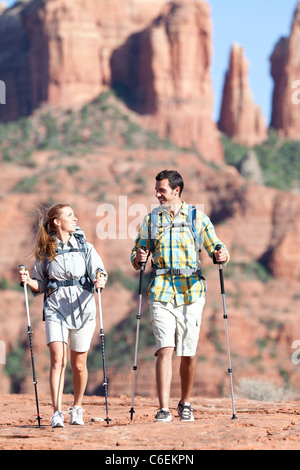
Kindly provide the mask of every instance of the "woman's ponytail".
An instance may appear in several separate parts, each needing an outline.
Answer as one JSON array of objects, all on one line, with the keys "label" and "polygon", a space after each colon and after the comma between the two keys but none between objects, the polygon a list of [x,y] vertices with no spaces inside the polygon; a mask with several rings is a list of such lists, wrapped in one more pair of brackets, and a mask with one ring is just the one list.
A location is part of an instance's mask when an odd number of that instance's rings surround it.
[{"label": "woman's ponytail", "polygon": [[39,221],[37,238],[34,250],[35,257],[42,262],[46,256],[51,262],[55,259],[56,255],[57,242],[56,239],[56,229],[54,224],[54,220],[59,217],[61,208],[62,209],[69,206],[68,204],[59,204],[50,208],[45,217],[43,212],[39,210]]}]

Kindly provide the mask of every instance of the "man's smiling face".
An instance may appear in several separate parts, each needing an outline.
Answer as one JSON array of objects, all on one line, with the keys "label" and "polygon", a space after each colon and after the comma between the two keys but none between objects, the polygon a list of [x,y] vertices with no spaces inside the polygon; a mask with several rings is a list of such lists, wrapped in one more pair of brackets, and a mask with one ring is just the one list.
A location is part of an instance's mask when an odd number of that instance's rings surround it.
[{"label": "man's smiling face", "polygon": [[160,181],[157,181],[155,186],[156,196],[158,200],[161,205],[171,205],[177,201],[178,201],[179,193],[180,189],[181,188],[177,187],[173,190],[170,186],[169,181],[168,179],[164,179]]}]

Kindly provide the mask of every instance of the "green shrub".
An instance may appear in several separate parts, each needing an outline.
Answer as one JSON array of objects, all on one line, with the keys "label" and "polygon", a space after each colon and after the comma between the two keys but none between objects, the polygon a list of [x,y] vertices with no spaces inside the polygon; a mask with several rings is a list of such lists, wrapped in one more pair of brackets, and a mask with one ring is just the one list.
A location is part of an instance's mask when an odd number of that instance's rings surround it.
[{"label": "green shrub", "polygon": [[37,175],[33,175],[33,176],[26,177],[22,180],[17,183],[14,189],[15,192],[20,193],[34,193],[35,191],[35,187],[38,182],[38,177]]},{"label": "green shrub", "polygon": [[[283,141],[278,138],[275,130],[270,128],[268,140],[264,143],[260,145],[256,145],[254,148],[259,163],[262,170],[265,184],[283,190],[291,190],[295,186],[300,188],[300,141]],[[222,141],[224,149],[226,163],[238,167],[248,151],[247,147],[238,144],[234,142],[226,136],[222,136]]]},{"label": "green shrub", "polygon": [[25,368],[25,349],[23,345],[19,344],[16,348],[9,353],[6,358],[5,373],[9,376],[11,384],[11,393],[20,393],[21,385],[26,375],[27,366]]}]

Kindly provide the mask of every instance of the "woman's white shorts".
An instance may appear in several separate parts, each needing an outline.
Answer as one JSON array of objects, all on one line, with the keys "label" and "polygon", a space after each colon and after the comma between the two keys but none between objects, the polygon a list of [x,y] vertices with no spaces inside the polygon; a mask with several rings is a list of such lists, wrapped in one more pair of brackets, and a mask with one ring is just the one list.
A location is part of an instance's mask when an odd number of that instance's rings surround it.
[{"label": "woman's white shorts", "polygon": [[153,331],[156,342],[156,356],[158,350],[165,347],[174,347],[177,356],[187,356],[191,357],[195,356],[199,337],[203,309],[205,302],[205,297],[201,296],[197,301],[190,304],[185,304],[177,307],[173,302],[163,302],[148,300],[151,316]]},{"label": "woman's white shorts", "polygon": [[86,323],[82,328],[78,329],[69,329],[61,323],[53,321],[47,321],[45,326],[46,330],[47,346],[52,342],[63,342],[67,344],[69,340],[69,346],[72,351],[79,352],[87,352],[90,348],[92,338],[95,330],[96,324],[95,318],[92,320],[86,321]]}]

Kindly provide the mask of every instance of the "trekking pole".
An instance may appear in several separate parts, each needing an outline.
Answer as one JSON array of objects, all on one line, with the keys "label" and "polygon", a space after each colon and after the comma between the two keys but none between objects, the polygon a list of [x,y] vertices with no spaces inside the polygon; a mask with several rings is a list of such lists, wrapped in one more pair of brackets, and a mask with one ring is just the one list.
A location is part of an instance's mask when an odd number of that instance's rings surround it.
[{"label": "trekking pole", "polygon": [[[142,262],[144,263],[139,263],[141,267],[140,273],[139,286],[139,303],[137,319],[136,336],[135,348],[134,361],[133,369],[134,373],[133,382],[132,401],[132,405],[130,410],[129,412],[131,415],[131,420],[133,420],[133,414],[135,413],[134,406],[135,389],[137,365],[138,353],[139,331],[141,315],[142,295],[143,275],[145,270],[146,262]],[[142,247],[143,251],[147,251],[146,247]]]},{"label": "trekking pole", "polygon": [[[103,369],[104,382],[103,383],[105,395],[106,411],[106,416],[105,420],[109,426],[109,424],[110,420],[108,416],[108,393],[107,388],[108,386],[106,374],[105,352],[104,341],[104,332],[103,325],[102,312],[101,293],[102,289],[97,288],[99,289],[96,289],[98,296],[99,315],[100,321],[100,332],[99,336],[101,340],[102,357]],[[99,279],[101,274],[101,270],[97,270],[96,274],[96,278]]]},{"label": "trekking pole", "polygon": [[[29,339],[31,355],[32,370],[33,376],[33,382],[35,391],[35,395],[37,412],[37,416],[36,420],[38,420],[38,424],[39,428],[41,426],[40,422],[42,418],[40,417],[39,408],[38,398],[37,387],[37,383],[35,370],[34,359],[33,351],[32,336],[32,332],[30,318],[27,289],[27,283],[25,283],[21,282],[20,284],[23,288],[24,286],[25,303],[27,316],[28,330]],[[25,272],[26,269],[24,265],[19,265],[21,271]]]},{"label": "trekking pole", "polygon": [[[232,408],[233,414],[232,419],[237,419],[235,412],[234,397],[233,388],[232,369],[230,351],[229,341],[228,326],[227,321],[228,317],[226,309],[225,295],[224,278],[223,271],[223,267],[222,263],[218,263],[219,265],[219,272],[220,284],[223,306],[223,311],[224,315],[223,316],[225,323],[225,327],[227,346],[228,356],[229,366],[228,371],[230,378],[231,394]],[[215,249],[217,250],[215,251],[220,251],[222,247],[219,243]]]}]

